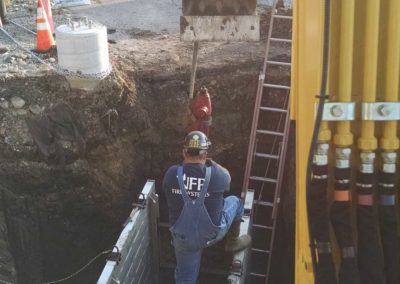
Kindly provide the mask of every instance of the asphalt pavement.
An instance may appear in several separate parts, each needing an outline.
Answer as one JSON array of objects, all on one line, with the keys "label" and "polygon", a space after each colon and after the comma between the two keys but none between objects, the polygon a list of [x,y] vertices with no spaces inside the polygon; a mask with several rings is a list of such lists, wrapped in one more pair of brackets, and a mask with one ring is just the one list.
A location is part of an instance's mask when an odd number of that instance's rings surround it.
[{"label": "asphalt pavement", "polygon": [[[179,32],[179,17],[181,14],[181,6],[182,0],[103,0],[97,4],[94,0],[92,5],[69,8],[75,15],[82,16],[87,16],[91,19],[101,22],[109,28],[128,31],[134,29],[147,30],[153,32],[162,32],[175,33]],[[258,0],[258,4],[270,5],[273,0]],[[290,4],[291,0],[284,1]]]}]

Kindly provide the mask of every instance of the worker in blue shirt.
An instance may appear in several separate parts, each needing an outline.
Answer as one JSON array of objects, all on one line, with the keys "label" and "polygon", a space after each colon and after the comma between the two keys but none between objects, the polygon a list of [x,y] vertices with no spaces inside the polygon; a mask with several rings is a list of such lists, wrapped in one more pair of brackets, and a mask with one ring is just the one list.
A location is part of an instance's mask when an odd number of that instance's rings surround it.
[{"label": "worker in blue shirt", "polygon": [[183,160],[182,164],[172,166],[166,172],[163,182],[163,190],[166,196],[168,206],[170,230],[174,246],[177,265],[175,271],[175,278],[176,284],[195,284],[197,280],[200,266],[201,255],[203,249],[221,240],[226,235],[226,241],[225,250],[229,252],[237,252],[250,246],[252,238],[248,235],[239,236],[241,219],[244,211],[242,200],[235,196],[223,197],[224,193],[229,191],[231,178],[227,170],[215,162],[207,158],[207,151],[211,144],[206,135],[199,131],[192,131],[186,136],[183,151]]}]

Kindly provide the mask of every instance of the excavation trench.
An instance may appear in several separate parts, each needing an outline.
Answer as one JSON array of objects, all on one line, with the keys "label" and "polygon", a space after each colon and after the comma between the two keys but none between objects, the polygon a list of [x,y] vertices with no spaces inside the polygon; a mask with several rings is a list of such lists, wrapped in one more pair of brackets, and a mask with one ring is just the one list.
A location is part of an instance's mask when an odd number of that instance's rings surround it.
[{"label": "excavation trench", "polygon": [[[137,56],[121,56],[112,51],[113,73],[92,92],[71,90],[64,77],[48,74],[44,76],[17,78],[2,78],[0,96],[9,103],[16,95],[26,102],[20,110],[11,105],[0,110],[0,172],[1,200],[0,223],[0,253],[5,263],[0,273],[4,280],[21,283],[41,283],[61,278],[83,266],[95,255],[112,247],[131,209],[131,204],[147,179],[155,179],[159,190],[163,174],[170,165],[180,161],[181,144],[190,123],[188,112],[189,64],[175,64],[174,57],[151,62],[136,63]],[[213,122],[210,135],[213,144],[210,156],[230,170],[232,178],[232,193],[239,194],[241,190],[258,77],[263,58],[263,44],[251,46],[251,52],[243,53],[248,49],[244,44],[242,53],[227,59],[221,56],[216,63],[205,62],[199,66],[196,88],[207,86],[213,101]],[[104,257],[73,279],[65,283],[94,283],[104,265]],[[54,115],[66,123],[60,127],[66,131],[75,129],[71,135],[57,135],[51,124],[32,124],[40,118],[50,118]],[[35,136],[38,132],[47,137],[47,155],[39,145]],[[271,70],[271,76],[282,80],[281,69]],[[223,52],[216,48],[206,54],[218,57]],[[165,204],[161,203],[161,219],[166,219]],[[279,102],[279,95],[271,97],[272,101]]]}]

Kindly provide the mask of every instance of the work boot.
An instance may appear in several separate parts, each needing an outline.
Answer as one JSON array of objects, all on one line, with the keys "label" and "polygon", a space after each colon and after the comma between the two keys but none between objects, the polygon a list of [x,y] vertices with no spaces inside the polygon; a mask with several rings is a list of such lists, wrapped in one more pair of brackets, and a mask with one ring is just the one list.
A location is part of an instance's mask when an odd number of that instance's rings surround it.
[{"label": "work boot", "polygon": [[240,233],[240,227],[241,221],[235,221],[237,222],[233,222],[226,236],[225,251],[234,253],[243,250],[251,245],[251,236],[249,235],[243,235],[239,237]]}]

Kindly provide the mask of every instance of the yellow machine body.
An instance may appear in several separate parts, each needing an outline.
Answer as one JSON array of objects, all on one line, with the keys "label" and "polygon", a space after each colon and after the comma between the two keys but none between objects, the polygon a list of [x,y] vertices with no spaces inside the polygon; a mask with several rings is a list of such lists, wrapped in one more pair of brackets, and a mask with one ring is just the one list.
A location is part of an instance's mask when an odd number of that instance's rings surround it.
[{"label": "yellow machine body", "polygon": [[[351,147],[353,151],[353,160],[357,161],[359,152],[382,151],[397,151],[399,147],[399,140],[397,136],[397,120],[385,121],[361,120],[361,103],[370,102],[399,102],[400,36],[400,0],[331,0],[330,48],[329,55],[328,88],[329,102],[356,102],[355,120],[349,121],[322,122],[318,139],[320,143],[329,143],[334,147]],[[320,91],[322,68],[324,25],[324,0],[293,0],[293,15],[292,86],[291,116],[296,122],[296,197],[295,284],[314,283],[312,263],[310,251],[306,203],[306,179],[307,163],[314,123],[316,98]],[[354,163],[352,167],[356,169],[358,164]]]},{"label": "yellow machine body", "polygon": [[293,4],[293,14],[294,18],[293,25],[292,75],[291,76],[292,91],[291,96],[292,100],[291,115],[296,121],[296,222],[295,245],[295,284],[313,283],[313,278],[312,263],[309,245],[309,239],[306,200],[306,177],[308,153],[310,146],[313,127],[315,97],[319,92],[320,81],[322,70],[322,46],[323,24],[323,8],[322,1],[310,0],[296,0]]}]

